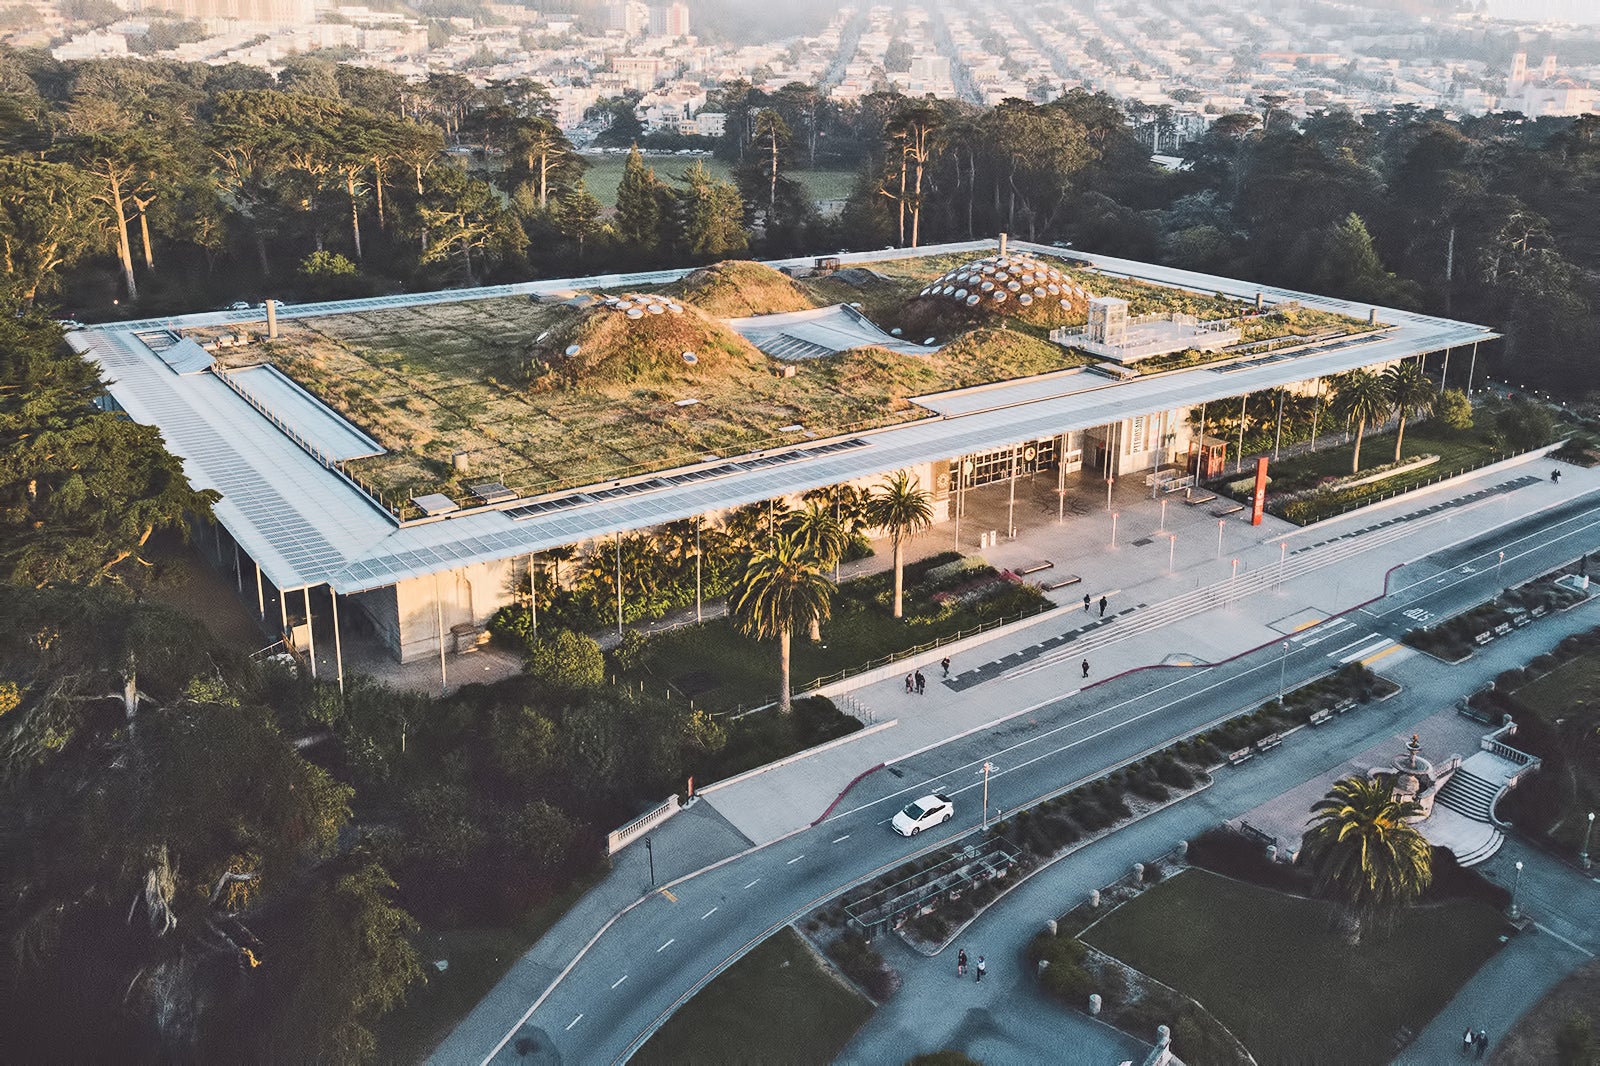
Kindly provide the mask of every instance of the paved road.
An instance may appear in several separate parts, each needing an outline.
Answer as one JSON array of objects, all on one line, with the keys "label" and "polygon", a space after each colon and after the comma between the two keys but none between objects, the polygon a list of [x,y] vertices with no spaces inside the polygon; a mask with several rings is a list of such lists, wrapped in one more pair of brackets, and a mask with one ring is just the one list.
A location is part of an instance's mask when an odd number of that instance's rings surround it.
[{"label": "paved road", "polygon": [[[511,1037],[525,1037],[558,1062],[607,1062],[624,1058],[685,999],[752,944],[842,889],[979,828],[984,760],[998,764],[988,783],[991,807],[1018,808],[1276,694],[1282,678],[1290,685],[1338,666],[1392,652],[1394,636],[1411,624],[1408,609],[1446,616],[1500,587],[1532,576],[1600,544],[1600,506],[1578,501],[1497,531],[1401,571],[1390,579],[1397,598],[1305,631],[1289,641],[1208,669],[1142,671],[1023,709],[1001,724],[935,748],[866,779],[827,821],[646,898],[617,920],[517,1026],[504,1004],[519,991],[530,1006],[548,981],[547,973],[518,973],[439,1050],[438,1061],[477,1061],[495,1048],[503,1061],[516,1061]],[[892,835],[884,824],[907,799],[936,788],[957,796],[959,816],[947,826],[908,842]],[[1438,701],[1464,694],[1475,671],[1455,670],[1427,692]],[[1409,653],[1399,653],[1386,666],[1402,668]]]}]

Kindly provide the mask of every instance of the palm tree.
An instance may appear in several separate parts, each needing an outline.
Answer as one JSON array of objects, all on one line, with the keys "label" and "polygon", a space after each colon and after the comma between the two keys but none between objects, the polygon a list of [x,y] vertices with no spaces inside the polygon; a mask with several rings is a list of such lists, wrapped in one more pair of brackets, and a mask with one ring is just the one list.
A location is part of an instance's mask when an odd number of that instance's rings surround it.
[{"label": "palm tree", "polygon": [[730,594],[730,611],[740,631],[758,640],[774,638],[778,641],[780,677],[779,711],[786,714],[791,711],[790,642],[796,619],[828,618],[834,586],[824,574],[817,557],[793,534],[781,533],[749,556]]},{"label": "palm tree", "polygon": [[1358,941],[1364,920],[1413,903],[1431,883],[1432,846],[1406,820],[1422,814],[1422,808],[1413,801],[1395,799],[1389,779],[1353,777],[1336,781],[1324,798],[1313,805],[1309,828],[1303,838],[1301,856],[1313,873],[1318,893],[1336,900],[1347,914],[1351,942]]},{"label": "palm tree", "polygon": [[1418,415],[1432,410],[1437,395],[1431,382],[1416,363],[1404,362],[1390,367],[1383,375],[1391,404],[1398,410],[1399,422],[1395,452],[1395,461],[1400,462],[1403,437],[1408,415]]},{"label": "palm tree", "polygon": [[1386,383],[1382,377],[1363,370],[1356,370],[1344,376],[1337,386],[1336,401],[1338,411],[1347,422],[1354,421],[1356,425],[1356,436],[1352,465],[1352,474],[1359,469],[1359,459],[1363,434],[1368,423],[1380,420],[1392,407]]},{"label": "palm tree", "polygon": [[868,519],[871,525],[886,530],[892,538],[894,581],[893,618],[903,618],[903,543],[905,538],[930,526],[933,514],[930,494],[919,486],[908,471],[902,470],[886,477],[882,485],[872,491],[868,504]]},{"label": "palm tree", "polygon": [[[812,553],[823,570],[836,567],[845,551],[847,540],[841,524],[836,518],[833,506],[813,498],[806,501],[804,507],[785,516],[780,528],[785,534],[795,537],[804,549]],[[809,639],[813,643],[821,643],[820,617],[814,614],[810,621]]]}]

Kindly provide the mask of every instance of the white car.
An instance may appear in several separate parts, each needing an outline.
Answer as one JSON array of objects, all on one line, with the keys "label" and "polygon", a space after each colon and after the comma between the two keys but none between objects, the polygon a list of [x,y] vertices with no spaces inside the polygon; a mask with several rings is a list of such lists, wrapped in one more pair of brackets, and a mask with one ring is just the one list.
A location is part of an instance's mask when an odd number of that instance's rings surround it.
[{"label": "white car", "polygon": [[921,798],[908,805],[892,819],[892,828],[901,835],[909,837],[914,836],[924,829],[939,825],[951,819],[954,814],[954,805],[950,798],[941,794],[933,794]]}]

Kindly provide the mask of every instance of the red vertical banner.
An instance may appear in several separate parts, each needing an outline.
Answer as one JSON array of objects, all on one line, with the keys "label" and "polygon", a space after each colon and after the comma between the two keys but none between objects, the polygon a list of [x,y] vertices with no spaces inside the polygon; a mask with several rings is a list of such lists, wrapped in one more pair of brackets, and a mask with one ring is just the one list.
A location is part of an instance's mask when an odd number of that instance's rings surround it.
[{"label": "red vertical banner", "polygon": [[1253,526],[1261,524],[1263,518],[1265,497],[1267,484],[1267,475],[1268,459],[1264,456],[1257,458],[1253,497],[1251,522]]}]

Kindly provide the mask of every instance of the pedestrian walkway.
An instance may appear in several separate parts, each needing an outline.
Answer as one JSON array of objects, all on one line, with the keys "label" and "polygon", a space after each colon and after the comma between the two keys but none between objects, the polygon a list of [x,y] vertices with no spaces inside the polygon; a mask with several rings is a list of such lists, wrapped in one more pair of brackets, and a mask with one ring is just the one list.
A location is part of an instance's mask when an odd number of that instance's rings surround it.
[{"label": "pedestrian walkway", "polygon": [[[821,690],[834,697],[848,694],[851,707],[867,720],[898,725],[718,790],[707,798],[741,831],[757,843],[774,839],[814,820],[864,771],[899,760],[955,735],[977,730],[1079,692],[1083,687],[1144,666],[1216,663],[1250,650],[1286,640],[1328,648],[1330,667],[1355,662],[1373,663],[1400,650],[1394,639],[1352,614],[1313,631],[1310,627],[1405,584],[1397,568],[1511,521],[1600,489],[1600,471],[1566,467],[1562,485],[1552,485],[1533,459],[1481,472],[1304,530],[1269,517],[1258,528],[1238,519],[1214,519],[1137,493],[1112,499],[1122,510],[1028,528],[1018,541],[1003,541],[983,554],[996,567],[1021,568],[1038,559],[1068,560],[1084,582],[1050,594],[1062,607],[1026,622],[924,654]],[[935,681],[924,695],[906,694],[903,677],[919,667]],[[936,664],[947,654],[953,659],[952,678],[944,681]],[[1098,615],[1100,597],[1110,601],[1105,620]],[[1086,588],[1093,610],[1081,609]]]}]

